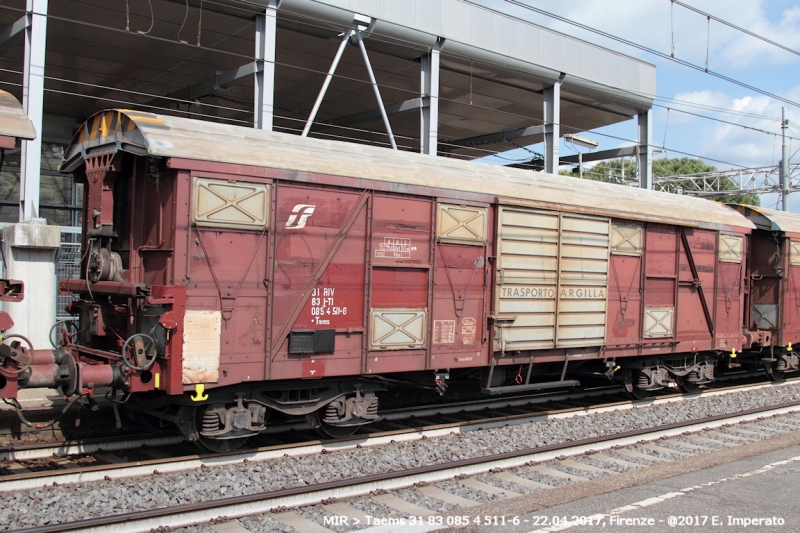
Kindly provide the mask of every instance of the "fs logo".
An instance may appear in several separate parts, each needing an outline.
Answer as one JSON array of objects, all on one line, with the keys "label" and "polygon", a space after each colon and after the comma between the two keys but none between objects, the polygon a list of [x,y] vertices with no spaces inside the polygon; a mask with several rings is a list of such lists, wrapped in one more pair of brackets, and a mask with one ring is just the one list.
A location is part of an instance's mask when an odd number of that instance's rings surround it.
[{"label": "fs logo", "polygon": [[308,204],[298,204],[293,208],[284,228],[289,229],[300,229],[305,227],[307,220],[311,217],[315,210],[316,206]]}]

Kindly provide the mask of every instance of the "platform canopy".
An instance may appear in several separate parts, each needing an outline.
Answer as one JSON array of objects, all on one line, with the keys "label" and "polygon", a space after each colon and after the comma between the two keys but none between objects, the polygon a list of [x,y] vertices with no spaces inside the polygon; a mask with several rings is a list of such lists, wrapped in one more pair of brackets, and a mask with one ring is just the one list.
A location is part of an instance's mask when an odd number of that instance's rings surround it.
[{"label": "platform canopy", "polygon": [[[121,106],[243,125],[253,125],[256,19],[272,3],[277,6],[276,52],[274,82],[274,130],[298,133],[302,129],[336,53],[342,32],[352,26],[356,14],[369,17],[368,28],[362,33],[398,145],[417,152],[420,144],[421,64],[433,49],[440,49],[438,136],[440,151],[470,159],[542,141],[544,93],[560,80],[560,134],[584,131],[627,120],[650,109],[655,89],[655,66],[464,0],[85,0],[49,1],[47,16],[44,113],[44,131],[61,128],[60,138],[70,137],[74,128],[97,110]],[[359,47],[348,45],[310,135],[385,144],[387,139]],[[4,0],[0,18],[0,83],[20,97],[22,77],[25,0]]]}]

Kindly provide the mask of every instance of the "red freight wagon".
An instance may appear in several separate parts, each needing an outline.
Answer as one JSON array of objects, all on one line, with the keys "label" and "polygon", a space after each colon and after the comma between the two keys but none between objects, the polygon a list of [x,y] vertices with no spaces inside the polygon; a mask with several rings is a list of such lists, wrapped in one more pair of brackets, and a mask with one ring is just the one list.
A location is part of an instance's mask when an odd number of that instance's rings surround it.
[{"label": "red freight wagon", "polygon": [[745,314],[744,327],[745,341],[743,361],[752,366],[763,364],[769,377],[777,380],[783,378],[785,372],[796,371],[800,366],[800,359],[791,346],[800,343],[800,215],[751,206],[738,206],[739,211],[750,219],[756,227],[751,236],[748,257],[749,265],[745,291]]},{"label": "red freight wagon", "polygon": [[[754,226],[735,210],[704,200],[455,160],[132,111],[104,111],[87,121],[67,150],[63,167],[86,185],[82,278],[61,281],[61,289],[80,296],[71,308],[79,318],[79,331],[44,364],[33,365],[24,372],[54,376],[47,385],[78,395],[103,385],[134,394],[133,404],[150,416],[176,423],[187,437],[213,450],[229,449],[267,426],[270,412],[304,416],[330,435],[343,435],[377,418],[378,395],[390,381],[412,381],[445,390],[448,379],[472,380],[490,394],[578,385],[577,376],[588,374],[620,377],[636,396],[677,382],[688,390],[713,379],[713,364],[742,347],[742,301],[745,237]],[[0,395],[13,396],[21,382],[10,376]]]}]

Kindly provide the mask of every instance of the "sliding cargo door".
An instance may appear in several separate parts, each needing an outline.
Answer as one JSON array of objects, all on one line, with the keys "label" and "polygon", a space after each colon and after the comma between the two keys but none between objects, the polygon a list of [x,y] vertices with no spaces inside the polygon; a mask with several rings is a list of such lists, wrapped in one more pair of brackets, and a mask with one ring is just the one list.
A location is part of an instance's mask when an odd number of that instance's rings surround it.
[{"label": "sliding cargo door", "polygon": [[540,349],[559,347],[603,345],[605,337],[606,308],[608,284],[609,219],[514,207],[502,206],[499,211],[495,303],[496,316],[494,349],[498,351]]},{"label": "sliding cargo door", "polygon": [[567,214],[561,216],[560,277],[559,298],[557,322],[557,347],[584,346],[604,345],[608,286],[609,240],[610,222],[608,218],[582,216]]}]

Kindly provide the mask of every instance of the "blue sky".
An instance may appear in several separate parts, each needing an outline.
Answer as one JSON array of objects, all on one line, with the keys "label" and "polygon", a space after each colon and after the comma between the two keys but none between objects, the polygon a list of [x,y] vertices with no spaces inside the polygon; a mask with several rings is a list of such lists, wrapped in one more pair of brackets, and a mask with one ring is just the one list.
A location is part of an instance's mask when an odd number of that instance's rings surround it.
[{"label": "blue sky", "polygon": [[[569,0],[554,1],[522,0],[526,3],[660,51],[670,53],[674,36],[675,57],[704,66],[708,49],[709,69],[796,102],[800,102],[800,57],[713,21],[709,25],[705,17],[665,0]],[[787,133],[800,139],[800,107],[785,104],[741,87],[538,14],[499,0],[480,0],[486,6],[655,64],[657,68],[657,96],[721,109],[700,109],[658,99],[655,104],[681,109],[780,134],[781,107],[785,105],[792,128]],[[778,165],[781,151],[781,138],[705,119],[653,107],[653,143],[666,146],[666,152],[655,157],[680,157],[676,150],[703,156],[719,169]],[[688,4],[800,52],[800,2],[789,0],[682,0]],[[585,133],[600,143],[600,149],[609,149],[629,144],[598,135],[602,133],[630,139],[636,139],[636,122],[631,121]],[[791,211],[800,212],[800,192],[790,196]],[[764,207],[776,207],[776,195],[766,195],[761,199]],[[790,155],[800,148],[800,140],[790,141]],[[575,153],[562,142],[561,154]],[[800,161],[799,152],[791,161]]]}]

